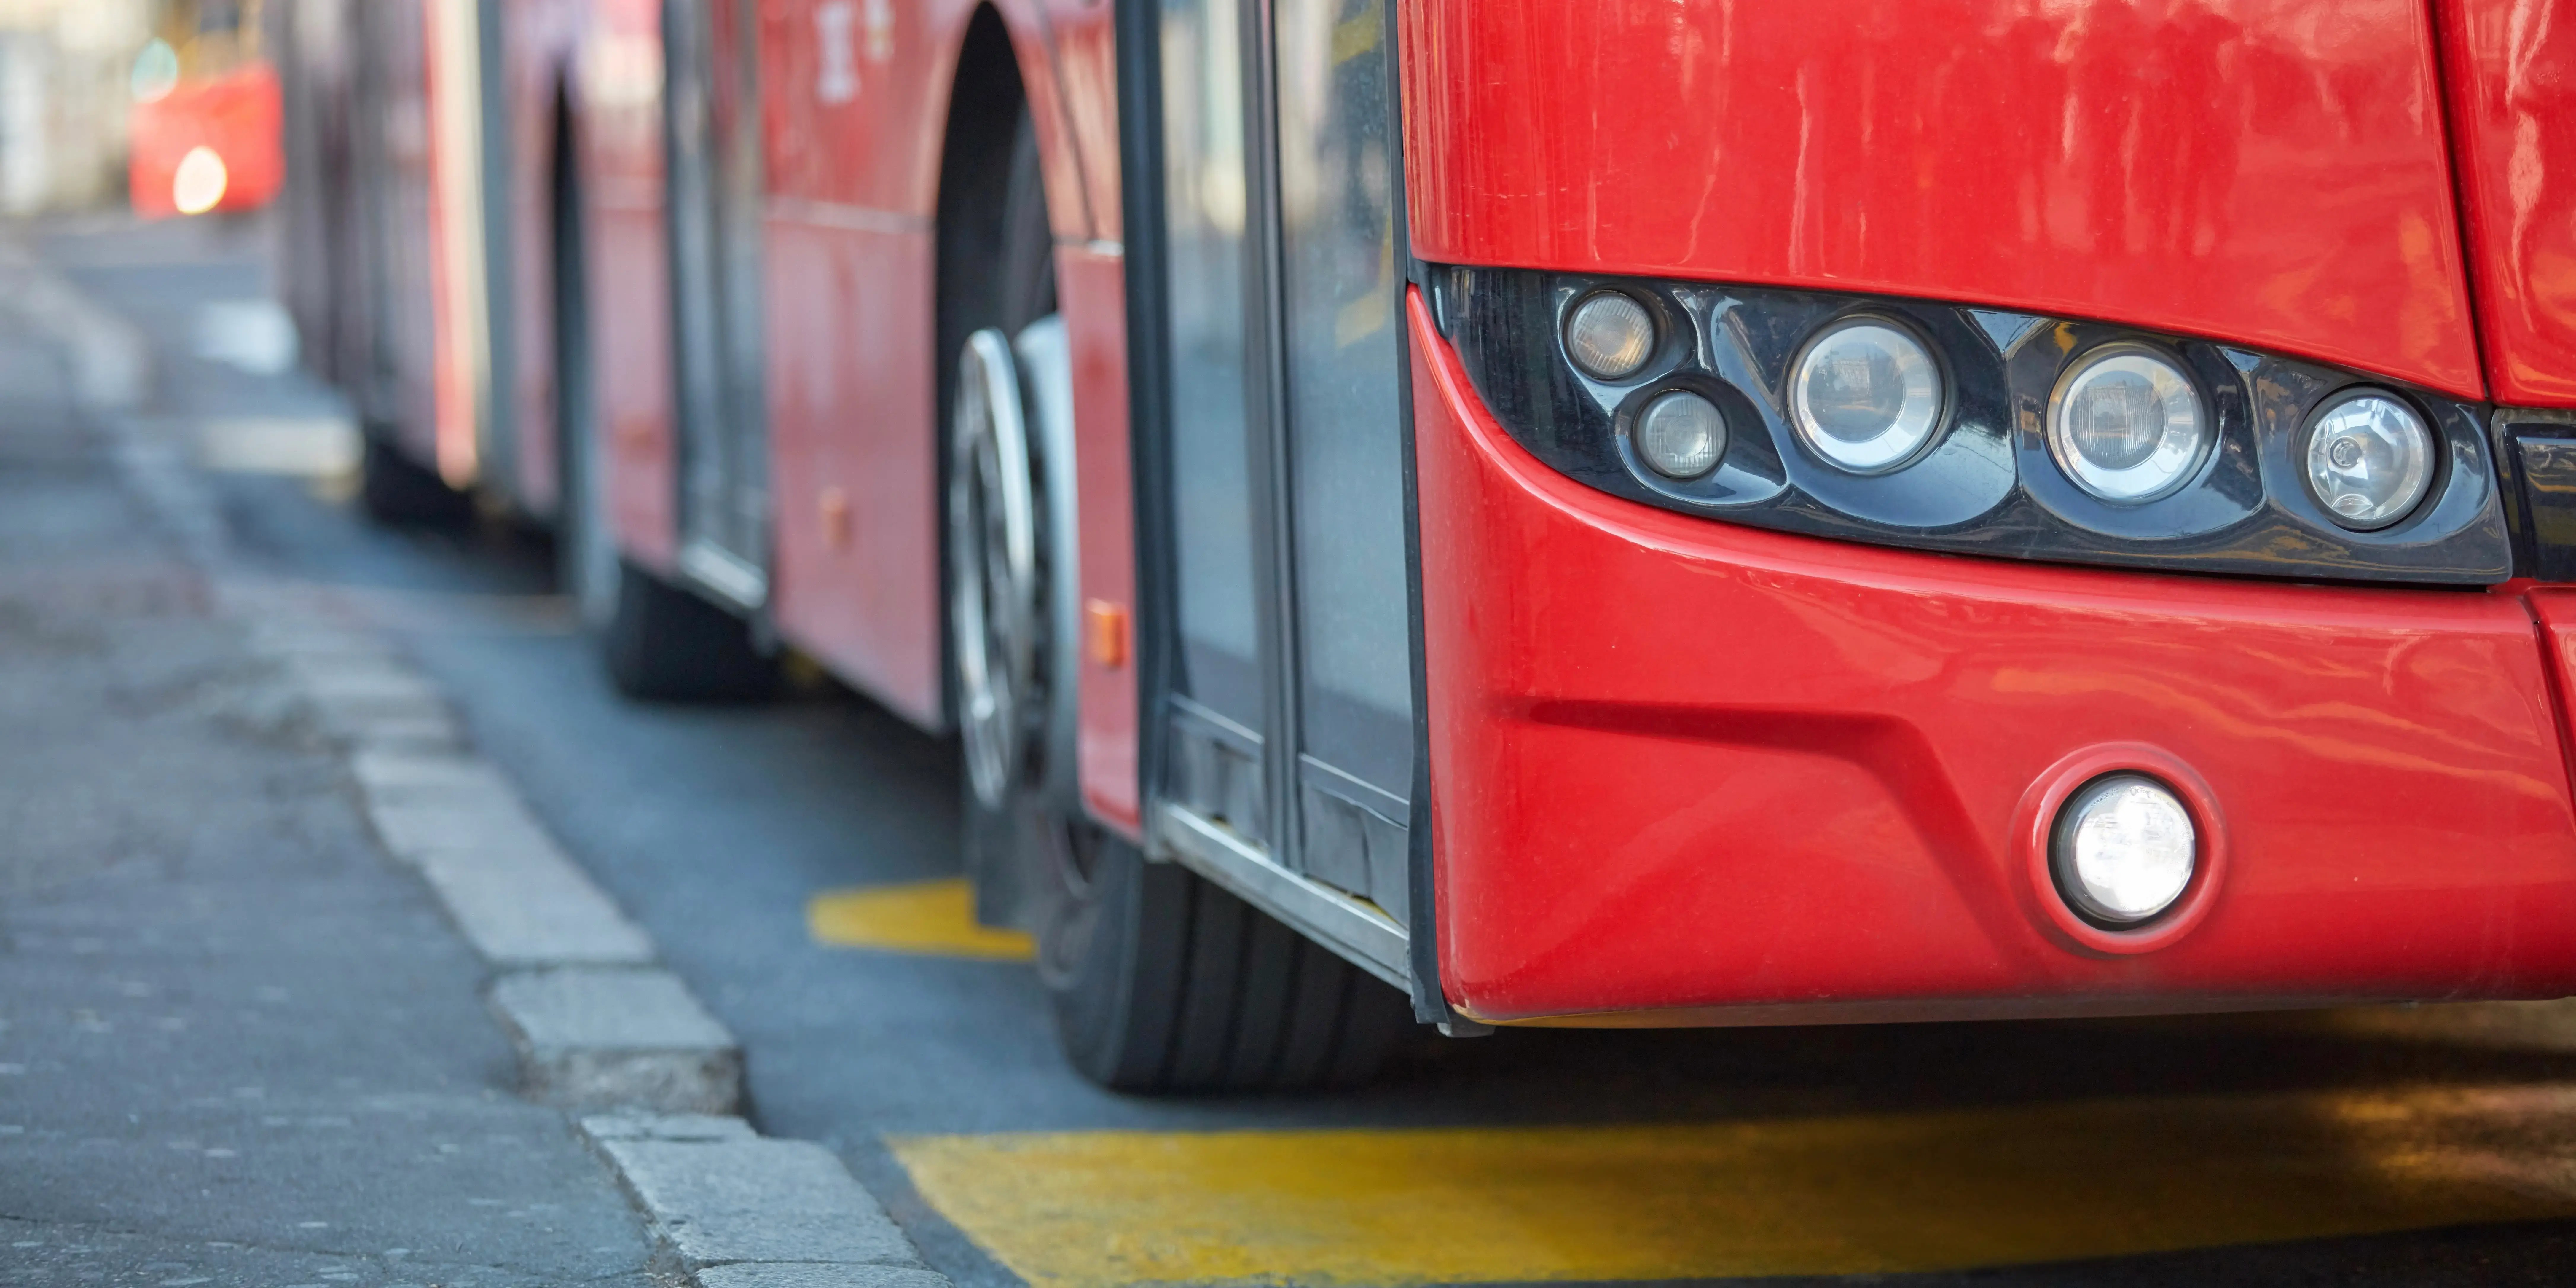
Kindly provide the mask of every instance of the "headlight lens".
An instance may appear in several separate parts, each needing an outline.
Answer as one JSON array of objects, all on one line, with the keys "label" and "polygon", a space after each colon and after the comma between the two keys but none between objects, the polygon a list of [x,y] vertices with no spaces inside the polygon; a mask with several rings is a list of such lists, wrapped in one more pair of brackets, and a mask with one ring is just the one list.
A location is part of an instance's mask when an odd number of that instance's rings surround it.
[{"label": "headlight lens", "polygon": [[173,205],[180,213],[193,216],[211,211],[220,203],[228,188],[228,170],[221,156],[210,147],[198,146],[186,153],[173,174]]},{"label": "headlight lens", "polygon": [[1792,420],[1802,440],[1815,454],[1849,473],[1872,474],[1894,469],[1910,460],[1925,446],[1939,425],[1945,399],[1941,372],[1929,350],[1909,332],[1890,323],[1856,318],[1831,327],[1812,340],[1797,361],[1791,377]]},{"label": "headlight lens", "polygon": [[2107,775],[2084,786],[2064,805],[2055,829],[2052,863],[2061,892],[2073,908],[2097,923],[2123,927],[2145,921],[2168,909],[2184,893],[2196,865],[2197,835],[2190,814],[2173,790],[2141,773]]},{"label": "headlight lens", "polygon": [[2341,526],[2361,530],[2385,527],[2412,511],[2430,488],[2436,457],[2432,434],[2422,418],[2404,402],[2379,391],[2362,391],[2328,404],[2313,420],[2304,457],[2305,475],[2312,496]]},{"label": "headlight lens", "polygon": [[1656,472],[1678,480],[1697,478],[1715,468],[1727,448],[1728,430],[1721,410],[1708,399],[1696,393],[1677,390],[1657,396],[1636,419],[1635,440],[1639,456]]},{"label": "headlight lens", "polygon": [[2048,444],[2061,469],[2086,492],[2109,502],[2138,502],[2161,497],[2182,485],[2200,463],[2215,435],[2196,389],[2182,372],[2163,357],[2142,349],[2105,349],[2083,359],[2059,382],[2050,410]]},{"label": "headlight lens", "polygon": [[1621,380],[1639,371],[1652,355],[1655,339],[1653,319],[1646,307],[1624,292],[1603,289],[1582,300],[1568,316],[1564,338],[1569,356],[1579,369],[1599,380]]}]

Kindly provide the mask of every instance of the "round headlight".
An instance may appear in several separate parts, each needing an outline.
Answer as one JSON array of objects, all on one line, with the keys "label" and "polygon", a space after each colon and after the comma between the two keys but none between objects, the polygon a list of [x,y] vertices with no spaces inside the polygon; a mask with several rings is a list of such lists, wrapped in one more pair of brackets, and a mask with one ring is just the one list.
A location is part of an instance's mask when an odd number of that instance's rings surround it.
[{"label": "round headlight", "polygon": [[198,215],[213,210],[222,200],[228,188],[228,170],[220,154],[210,147],[198,146],[186,153],[175,170],[173,180],[173,206],[181,214]]},{"label": "round headlight", "polygon": [[2161,497],[2182,485],[2200,463],[2214,438],[2211,422],[2192,383],[2175,365],[2155,353],[2135,348],[2111,348],[2086,356],[2060,381],[2050,408],[2047,442],[2061,469],[2087,493],[2112,502],[2137,502]]},{"label": "round headlight", "polygon": [[1678,390],[1657,396],[1637,418],[1634,435],[1638,455],[1655,471],[1673,479],[1692,479],[1706,474],[1718,464],[1726,449],[1729,431],[1720,409],[1708,399],[1696,393]]},{"label": "round headlight", "polygon": [[1792,422],[1809,449],[1836,467],[1859,475],[1883,472],[1905,464],[1925,446],[1939,425],[1945,398],[1941,373],[1929,350],[1909,332],[1888,322],[1855,318],[1832,326],[1811,341],[1796,363],[1790,380]]},{"label": "round headlight", "polygon": [[2076,792],[2060,811],[2052,841],[2052,866],[2058,887],[2071,906],[2092,921],[2111,926],[2135,925],[2159,914],[2179,900],[2193,875],[2198,840],[2190,813],[2172,789],[2141,773],[2118,773],[2099,778]]},{"label": "round headlight", "polygon": [[1655,346],[1655,330],[1652,317],[1644,305],[1623,292],[1602,289],[1581,301],[1568,315],[1564,337],[1569,356],[1579,369],[1600,380],[1620,380],[1634,374],[1646,364]]},{"label": "round headlight", "polygon": [[2365,389],[2328,403],[2313,419],[2304,456],[2305,476],[2312,496],[2340,525],[2360,531],[2388,526],[2412,511],[2430,488],[2437,454],[2431,430],[2410,406],[2389,394]]}]

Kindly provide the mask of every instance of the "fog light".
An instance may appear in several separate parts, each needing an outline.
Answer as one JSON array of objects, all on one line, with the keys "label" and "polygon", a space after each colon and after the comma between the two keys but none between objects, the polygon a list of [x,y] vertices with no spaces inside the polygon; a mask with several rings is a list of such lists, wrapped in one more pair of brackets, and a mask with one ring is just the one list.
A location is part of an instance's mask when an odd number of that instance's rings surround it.
[{"label": "fog light", "polygon": [[1829,328],[1813,339],[1797,361],[1791,377],[1791,419],[1808,448],[1833,465],[1850,473],[1873,474],[1895,469],[1913,458],[1931,439],[1943,413],[1944,389],[1939,367],[1925,345],[1896,324],[1870,319],[1851,319]]},{"label": "fog light", "polygon": [[2362,531],[2389,525],[2413,510],[2430,487],[2436,454],[2430,430],[2411,407],[2394,397],[2377,391],[2358,391],[2326,405],[2314,418],[2303,463],[2311,495],[2341,525]]},{"label": "fog light", "polygon": [[2139,502],[2159,498],[2182,485],[2201,461],[2214,436],[2195,387],[2178,368],[2158,354],[2140,348],[2116,347],[2100,350],[2082,359],[2057,386],[2050,409],[2047,442],[2061,469],[2086,492],[2109,502]]},{"label": "fog light", "polygon": [[1728,430],[1721,410],[1700,394],[1676,390],[1657,396],[1638,417],[1634,436],[1639,456],[1656,472],[1675,479],[1691,479],[1704,475],[1716,466],[1727,448]]},{"label": "fog light", "polygon": [[2060,894],[2086,919],[2111,927],[2135,925],[2164,912],[2182,895],[2194,872],[2198,837],[2188,809],[2171,789],[2144,774],[2124,773],[2102,776],[2078,790],[2061,809],[2051,838],[2052,868]]},{"label": "fog light", "polygon": [[1570,358],[1579,369],[1599,380],[1616,381],[1637,373],[1651,357],[1656,340],[1652,316],[1642,303],[1622,292],[1603,289],[1586,298],[1571,311],[1566,324],[1565,341]]}]

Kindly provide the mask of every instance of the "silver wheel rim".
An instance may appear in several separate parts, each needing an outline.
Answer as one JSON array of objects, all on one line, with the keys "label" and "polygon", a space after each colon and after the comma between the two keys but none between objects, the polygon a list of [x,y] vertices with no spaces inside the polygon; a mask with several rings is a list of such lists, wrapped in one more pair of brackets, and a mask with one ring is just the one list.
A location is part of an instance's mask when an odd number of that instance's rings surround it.
[{"label": "silver wheel rim", "polygon": [[1024,760],[1030,712],[1042,709],[1036,674],[1041,607],[1036,551],[1037,526],[1027,426],[1012,348],[999,330],[985,329],[970,335],[960,355],[959,382],[951,436],[950,493],[952,615],[959,680],[959,722],[971,788],[986,808],[1002,809]]}]

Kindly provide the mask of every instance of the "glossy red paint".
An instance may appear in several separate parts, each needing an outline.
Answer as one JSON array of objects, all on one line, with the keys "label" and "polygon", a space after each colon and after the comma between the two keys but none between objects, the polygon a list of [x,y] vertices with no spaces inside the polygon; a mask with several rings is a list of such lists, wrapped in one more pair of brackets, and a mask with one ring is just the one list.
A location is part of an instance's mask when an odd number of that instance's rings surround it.
[{"label": "glossy red paint", "polygon": [[[1098,247],[1070,247],[1058,252],[1059,284],[1072,355],[1076,417],[1080,584],[1083,601],[1132,613],[1136,592],[1131,449],[1129,435],[1123,256]],[[1141,840],[1138,745],[1139,698],[1136,669],[1119,640],[1116,649],[1085,648],[1079,676],[1078,774],[1084,803],[1094,818],[1133,840]]]},{"label": "glossy red paint", "polygon": [[1415,253],[1433,261],[1691,277],[1933,297],[2208,335],[2376,371],[2472,398],[2483,386],[2469,317],[2429,21],[2420,0],[2067,0],[1825,0],[1803,4],[1654,0],[1561,4],[1522,0],[1403,0],[1409,187]]},{"label": "glossy red paint", "polygon": [[2497,401],[2526,406],[2576,406],[2576,16],[2563,5],[2517,0],[2435,0],[2446,60],[2446,84],[2487,373]]},{"label": "glossy red paint", "polygon": [[[2576,987],[2576,829],[2558,712],[2530,616],[2514,596],[2279,585],[1981,561],[1776,534],[1691,519],[1611,498],[1548,471],[1492,423],[1418,299],[1411,305],[1442,984],[1452,1003],[1479,1019],[1517,1021],[1626,1012],[1691,1023],[2209,1009],[2339,998],[2563,995]],[[2115,743],[2143,744],[2202,778],[2231,855],[2194,927],[2148,952],[2103,952],[2061,933],[2014,832],[2026,795],[2070,754]]]}]

